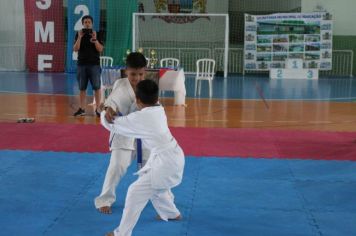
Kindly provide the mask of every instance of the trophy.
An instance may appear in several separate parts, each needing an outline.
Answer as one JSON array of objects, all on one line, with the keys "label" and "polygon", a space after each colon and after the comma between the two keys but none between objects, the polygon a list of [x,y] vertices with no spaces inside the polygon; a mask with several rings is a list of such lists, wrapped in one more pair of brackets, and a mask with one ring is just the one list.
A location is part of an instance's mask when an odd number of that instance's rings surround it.
[{"label": "trophy", "polygon": [[156,51],[152,49],[150,52],[149,67],[152,69],[154,69],[158,61],[158,60],[156,56]]}]

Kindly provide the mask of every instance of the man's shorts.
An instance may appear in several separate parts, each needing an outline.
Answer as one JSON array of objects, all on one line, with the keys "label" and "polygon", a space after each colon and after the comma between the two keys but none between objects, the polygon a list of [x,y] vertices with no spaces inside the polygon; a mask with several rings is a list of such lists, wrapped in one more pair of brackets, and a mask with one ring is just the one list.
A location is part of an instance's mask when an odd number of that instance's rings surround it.
[{"label": "man's shorts", "polygon": [[101,73],[101,69],[100,65],[78,65],[77,68],[77,78],[80,92],[81,91],[85,91],[87,88],[88,82],[89,80],[91,84],[94,91],[100,89],[101,85],[101,78],[100,80]]}]

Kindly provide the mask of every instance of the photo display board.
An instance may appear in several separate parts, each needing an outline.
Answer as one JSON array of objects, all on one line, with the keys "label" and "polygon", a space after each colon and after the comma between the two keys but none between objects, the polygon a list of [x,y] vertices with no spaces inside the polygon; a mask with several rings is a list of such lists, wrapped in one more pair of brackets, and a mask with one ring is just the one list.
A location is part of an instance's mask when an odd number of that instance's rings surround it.
[{"label": "photo display board", "polygon": [[266,15],[253,15],[245,14],[245,33],[244,56],[244,70],[262,70],[264,71],[272,69],[286,68],[286,59],[303,59],[303,69],[332,70],[332,14],[325,12],[317,12],[315,13],[285,13]]}]

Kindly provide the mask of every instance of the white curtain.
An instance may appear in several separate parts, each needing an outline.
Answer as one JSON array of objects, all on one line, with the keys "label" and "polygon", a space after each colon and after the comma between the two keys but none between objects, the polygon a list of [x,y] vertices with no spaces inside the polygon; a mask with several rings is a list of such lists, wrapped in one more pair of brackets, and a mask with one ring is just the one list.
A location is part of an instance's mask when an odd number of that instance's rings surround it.
[{"label": "white curtain", "polygon": [[25,70],[25,33],[24,0],[0,0],[0,71],[21,71]]}]

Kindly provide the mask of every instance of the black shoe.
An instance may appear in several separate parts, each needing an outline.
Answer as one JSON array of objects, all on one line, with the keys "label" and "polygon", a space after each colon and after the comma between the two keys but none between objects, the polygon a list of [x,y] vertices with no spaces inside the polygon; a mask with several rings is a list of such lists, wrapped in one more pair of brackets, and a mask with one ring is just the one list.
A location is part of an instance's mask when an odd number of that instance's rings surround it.
[{"label": "black shoe", "polygon": [[75,116],[85,116],[85,110],[81,108],[80,108],[72,115]]},{"label": "black shoe", "polygon": [[95,108],[95,113],[97,117],[100,117],[100,113],[97,108],[96,110]]}]

